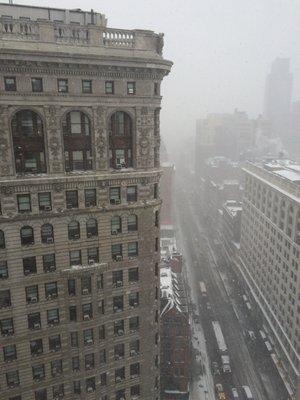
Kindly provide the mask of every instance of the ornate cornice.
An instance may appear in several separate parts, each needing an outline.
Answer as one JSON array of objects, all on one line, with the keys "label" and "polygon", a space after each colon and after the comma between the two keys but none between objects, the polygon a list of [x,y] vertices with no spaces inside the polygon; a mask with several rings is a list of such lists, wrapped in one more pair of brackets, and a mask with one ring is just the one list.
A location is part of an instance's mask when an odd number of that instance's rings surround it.
[{"label": "ornate cornice", "polygon": [[123,78],[130,79],[139,79],[162,80],[165,75],[166,75],[167,71],[162,69],[156,68],[134,67],[88,65],[75,63],[57,63],[47,62],[25,61],[1,60],[0,67],[0,72],[4,73],[25,74],[39,74],[51,76],[58,76],[62,75],[67,76],[81,76],[98,77],[108,79],[119,79]]}]

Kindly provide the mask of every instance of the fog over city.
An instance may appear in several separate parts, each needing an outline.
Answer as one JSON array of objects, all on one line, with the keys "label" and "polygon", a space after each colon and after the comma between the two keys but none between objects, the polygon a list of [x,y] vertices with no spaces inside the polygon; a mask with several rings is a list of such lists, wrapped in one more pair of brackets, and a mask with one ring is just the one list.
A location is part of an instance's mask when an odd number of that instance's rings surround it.
[{"label": "fog over city", "polygon": [[108,19],[108,26],[129,29],[147,29],[165,33],[164,57],[174,62],[172,72],[163,83],[163,105],[161,119],[163,136],[170,145],[179,138],[195,135],[195,119],[205,117],[207,113],[231,113],[236,108],[247,112],[250,116],[255,117],[262,112],[265,78],[275,57],[290,57],[291,70],[294,75],[293,99],[300,99],[300,3],[295,0],[228,0],[224,1],[216,0],[203,1],[193,0],[134,0],[122,1],[118,0],[101,2],[90,0],[83,3],[79,0],[62,1],[54,0],[28,1],[20,1],[18,3],[54,7],[92,9],[105,14]]},{"label": "fog over city", "polygon": [[300,0],[72,0],[0,0],[0,400],[300,400]]}]

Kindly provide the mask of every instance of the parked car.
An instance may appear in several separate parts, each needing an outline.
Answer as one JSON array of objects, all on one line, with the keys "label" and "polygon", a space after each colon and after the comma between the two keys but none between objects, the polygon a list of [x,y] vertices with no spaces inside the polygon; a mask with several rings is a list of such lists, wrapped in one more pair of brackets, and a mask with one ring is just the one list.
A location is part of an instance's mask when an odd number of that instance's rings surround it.
[{"label": "parked car", "polygon": [[232,399],[235,400],[239,399],[239,397],[237,389],[233,387],[232,389],[231,387]]}]

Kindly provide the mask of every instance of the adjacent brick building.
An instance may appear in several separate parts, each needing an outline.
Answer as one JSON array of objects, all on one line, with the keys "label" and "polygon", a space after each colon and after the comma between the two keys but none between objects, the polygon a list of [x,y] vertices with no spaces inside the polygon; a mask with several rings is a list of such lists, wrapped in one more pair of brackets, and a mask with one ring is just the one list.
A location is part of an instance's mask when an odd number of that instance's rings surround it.
[{"label": "adjacent brick building", "polygon": [[163,35],[143,30],[108,29],[105,16],[99,13],[14,5],[0,4],[0,190],[1,209],[0,222],[0,323],[2,352],[0,358],[0,400],[92,399],[115,400],[139,398],[153,400],[159,398],[159,283],[160,237],[159,218],[160,202],[158,185],[161,173],[159,162],[159,137],[160,83],[171,67],[171,63],[162,58]]}]

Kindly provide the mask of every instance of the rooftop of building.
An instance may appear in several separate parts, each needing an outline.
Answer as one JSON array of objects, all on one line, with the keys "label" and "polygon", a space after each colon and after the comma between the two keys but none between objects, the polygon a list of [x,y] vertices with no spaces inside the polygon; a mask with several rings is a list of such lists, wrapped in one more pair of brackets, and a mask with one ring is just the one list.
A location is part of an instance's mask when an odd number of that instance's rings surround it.
[{"label": "rooftop of building", "polygon": [[173,272],[171,268],[171,263],[172,257],[170,257],[161,261],[160,276],[161,302],[162,306],[161,315],[165,314],[165,313],[174,308],[181,313],[187,313],[187,301],[184,287],[181,274]]},{"label": "rooftop of building", "polygon": [[[163,65],[163,69],[170,69],[172,62],[163,59],[162,52],[164,43],[163,34],[157,34],[150,30],[135,29],[131,30],[108,27],[105,15],[94,11],[84,11],[80,9],[66,9],[39,7],[27,5],[0,3],[0,59],[18,61],[18,53],[22,53],[22,62],[26,61],[26,56],[33,60],[41,61],[40,56],[46,54],[50,61],[54,56],[57,63],[57,53],[61,56],[77,58],[76,62],[81,58],[89,58],[89,63],[93,56],[97,62],[100,56],[104,61],[105,56],[114,57],[117,63],[119,57],[128,57],[136,59],[142,59]],[[148,64],[148,68],[157,66]],[[60,62],[65,61],[62,57]]]},{"label": "rooftop of building", "polygon": [[242,212],[242,203],[234,200],[227,200],[224,204],[224,209],[233,217],[235,217],[238,213]]},{"label": "rooftop of building", "polygon": [[270,159],[265,162],[264,161],[253,163],[248,162],[243,169],[245,171],[255,176],[266,183],[282,193],[298,202],[300,201],[300,165],[292,160],[286,159],[276,159],[270,160]]}]

